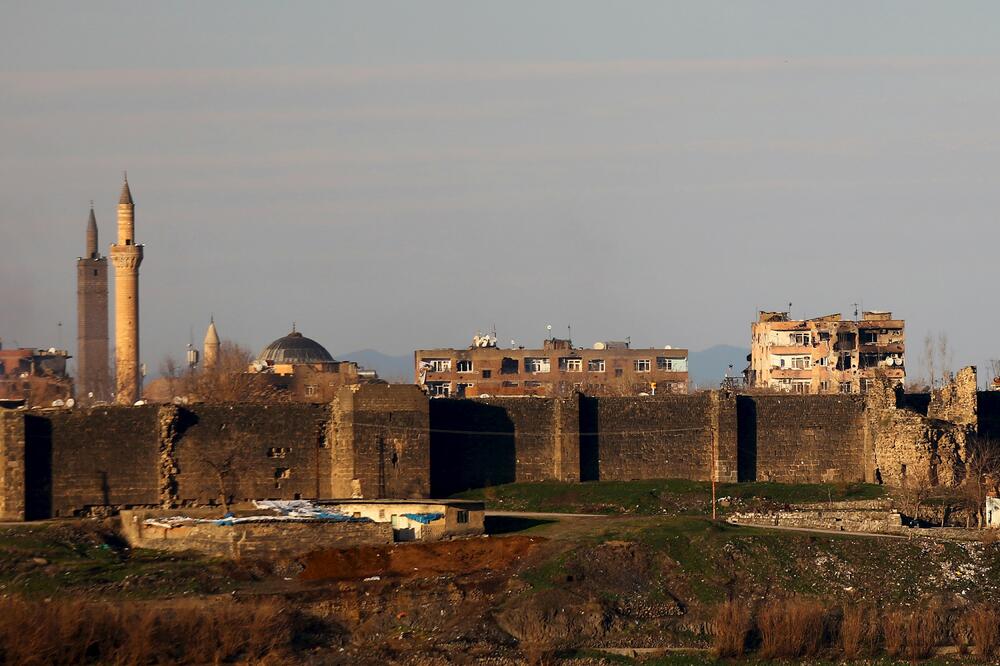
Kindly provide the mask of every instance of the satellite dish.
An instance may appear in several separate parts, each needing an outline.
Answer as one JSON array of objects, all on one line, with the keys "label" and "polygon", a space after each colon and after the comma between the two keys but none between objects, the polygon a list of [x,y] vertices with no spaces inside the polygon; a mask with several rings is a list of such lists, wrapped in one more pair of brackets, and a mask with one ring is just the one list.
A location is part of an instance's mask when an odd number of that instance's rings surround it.
[{"label": "satellite dish", "polygon": [[61,407],[65,405],[65,402],[61,399],[57,399],[52,402],[52,406],[55,407]]},{"label": "satellite dish", "polygon": [[593,349],[598,350],[602,350],[606,349],[606,344],[603,342],[595,342],[593,346]]},{"label": "satellite dish", "polygon": [[68,398],[65,403],[67,407],[73,407],[75,404],[75,400],[72,398]]}]

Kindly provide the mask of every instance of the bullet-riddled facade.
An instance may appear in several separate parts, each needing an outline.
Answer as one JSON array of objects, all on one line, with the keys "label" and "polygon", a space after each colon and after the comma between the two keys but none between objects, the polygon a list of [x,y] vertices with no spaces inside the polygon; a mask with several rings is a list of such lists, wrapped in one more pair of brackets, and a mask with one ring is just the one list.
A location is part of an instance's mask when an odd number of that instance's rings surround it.
[{"label": "bullet-riddled facade", "polygon": [[760,312],[758,320],[751,325],[752,338],[750,366],[747,370],[747,383],[754,388],[776,389],[805,394],[834,393],[865,393],[879,371],[894,383],[901,385],[905,382],[905,321],[892,318],[891,312],[871,311],[863,313],[861,320],[845,320],[839,313],[806,320],[791,320],[786,312]]}]

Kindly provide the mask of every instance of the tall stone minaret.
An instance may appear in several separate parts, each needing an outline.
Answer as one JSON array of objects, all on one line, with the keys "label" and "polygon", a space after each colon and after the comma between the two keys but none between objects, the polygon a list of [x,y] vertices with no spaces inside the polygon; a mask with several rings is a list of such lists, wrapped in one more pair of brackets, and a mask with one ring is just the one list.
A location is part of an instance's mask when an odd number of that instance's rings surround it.
[{"label": "tall stone minaret", "polygon": [[77,371],[76,394],[78,400],[85,404],[97,401],[107,401],[110,397],[110,382],[108,340],[108,285],[107,258],[101,256],[98,250],[98,230],[92,203],[86,233],[86,255],[77,259],[78,324],[77,329]]},{"label": "tall stone minaret", "polygon": [[110,253],[115,269],[115,341],[116,375],[115,403],[130,405],[140,398],[141,387],[139,357],[139,292],[138,285],[139,267],[143,258],[143,246],[135,244],[134,231],[134,206],[126,174],[121,193],[118,208],[118,234],[117,243],[111,246]]},{"label": "tall stone minaret", "polygon": [[220,341],[214,321],[214,315],[211,320],[204,339],[203,346],[203,366],[206,371],[213,370],[217,365],[219,357]]}]

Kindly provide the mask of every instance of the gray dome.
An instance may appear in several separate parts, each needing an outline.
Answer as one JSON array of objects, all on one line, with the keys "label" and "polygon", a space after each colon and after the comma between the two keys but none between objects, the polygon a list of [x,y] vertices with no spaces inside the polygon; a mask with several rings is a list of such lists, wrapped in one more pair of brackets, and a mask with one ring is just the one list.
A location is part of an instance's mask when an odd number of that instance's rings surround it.
[{"label": "gray dome", "polygon": [[287,335],[274,341],[265,347],[257,357],[257,361],[274,364],[301,364],[334,363],[334,359],[322,345],[294,330]]}]

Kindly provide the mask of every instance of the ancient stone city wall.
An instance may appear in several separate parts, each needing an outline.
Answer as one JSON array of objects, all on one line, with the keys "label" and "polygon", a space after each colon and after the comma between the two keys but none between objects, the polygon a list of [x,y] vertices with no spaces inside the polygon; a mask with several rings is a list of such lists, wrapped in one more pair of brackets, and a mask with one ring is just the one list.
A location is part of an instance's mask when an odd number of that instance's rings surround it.
[{"label": "ancient stone city wall", "polygon": [[976,393],[974,377],[959,375],[955,384],[922,401],[896,394],[890,386],[874,388],[868,396],[731,395],[721,392],[627,398],[614,397],[453,399],[429,399],[414,385],[381,385],[342,390],[330,405],[292,404],[176,405],[0,412],[0,515],[5,519],[63,516],[128,507],[180,507],[253,499],[443,497],[463,490],[518,481],[571,481],[671,478],[730,481],[821,482],[867,481],[901,485],[913,477],[944,484],[960,481],[971,437],[994,438],[1000,433],[1000,397]]}]

